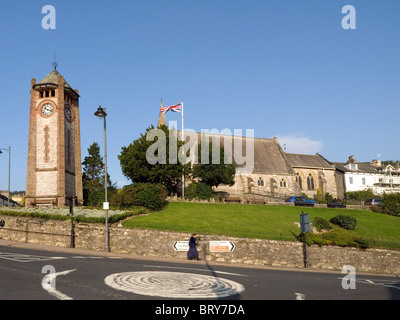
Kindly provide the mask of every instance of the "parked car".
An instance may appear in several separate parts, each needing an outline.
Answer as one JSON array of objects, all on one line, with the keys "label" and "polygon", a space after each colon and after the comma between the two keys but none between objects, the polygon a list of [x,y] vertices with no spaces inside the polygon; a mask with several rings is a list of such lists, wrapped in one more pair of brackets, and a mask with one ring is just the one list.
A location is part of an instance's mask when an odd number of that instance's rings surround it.
[{"label": "parked car", "polygon": [[383,204],[383,200],[381,199],[367,199],[364,204],[367,205],[372,205],[379,206]]},{"label": "parked car", "polygon": [[292,202],[296,205],[294,206],[314,206],[315,202],[315,201],[309,199],[301,196],[294,196],[285,200],[285,202]]},{"label": "parked car", "polygon": [[327,202],[327,207],[330,208],[346,208],[346,205],[340,202],[336,201],[331,201]]}]

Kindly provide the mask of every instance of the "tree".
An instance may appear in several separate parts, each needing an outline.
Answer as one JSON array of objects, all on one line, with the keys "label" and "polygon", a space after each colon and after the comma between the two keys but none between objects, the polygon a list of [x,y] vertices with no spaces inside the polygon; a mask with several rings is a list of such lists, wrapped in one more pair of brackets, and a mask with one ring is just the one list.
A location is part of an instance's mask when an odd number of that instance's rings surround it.
[{"label": "tree", "polygon": [[[83,163],[83,174],[82,178],[83,182],[84,200],[85,205],[98,205],[104,201],[104,165],[103,158],[100,154],[100,147],[95,141],[88,149],[88,156],[86,156]],[[107,174],[108,185],[111,191],[112,186],[109,174]]]},{"label": "tree", "polygon": [[235,182],[235,175],[236,169],[234,164],[225,164],[225,157],[224,148],[221,146],[219,146],[219,163],[213,163],[213,157],[215,162],[217,156],[213,155],[213,151],[212,142],[210,142],[207,152],[208,152],[208,164],[201,163],[202,158],[201,154],[205,151],[200,147],[202,151],[198,153],[198,159],[197,164],[193,165],[192,171],[193,173],[193,178],[197,178],[203,183],[213,187],[213,186],[217,187],[222,184],[232,186]]},{"label": "tree", "polygon": [[119,157],[122,173],[134,183],[160,183],[166,186],[169,192],[176,192],[178,184],[183,174],[187,175],[190,169],[190,163],[183,164],[178,160],[177,153],[184,143],[176,140],[176,136],[172,133],[170,136],[170,131],[167,126],[162,125],[155,130],[154,126],[147,128],[145,134],[141,134],[139,138],[133,141],[129,146],[123,147]]}]

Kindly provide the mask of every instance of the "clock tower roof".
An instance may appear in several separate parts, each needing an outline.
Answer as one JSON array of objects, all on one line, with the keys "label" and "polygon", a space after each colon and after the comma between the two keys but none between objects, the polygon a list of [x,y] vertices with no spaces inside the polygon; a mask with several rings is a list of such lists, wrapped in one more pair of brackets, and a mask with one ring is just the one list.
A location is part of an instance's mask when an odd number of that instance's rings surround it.
[{"label": "clock tower roof", "polygon": [[[48,75],[38,82],[33,86],[33,89],[50,86],[51,87],[58,87],[58,78],[63,76],[57,71],[55,67]],[[72,88],[64,78],[64,86],[67,90],[72,92],[79,96],[77,92],[74,90]]]}]

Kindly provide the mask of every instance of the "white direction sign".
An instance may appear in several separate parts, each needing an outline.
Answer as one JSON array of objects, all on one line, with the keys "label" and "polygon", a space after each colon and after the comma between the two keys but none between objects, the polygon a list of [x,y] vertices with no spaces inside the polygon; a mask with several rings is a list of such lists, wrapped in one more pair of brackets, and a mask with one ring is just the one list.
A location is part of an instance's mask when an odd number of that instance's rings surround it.
[{"label": "white direction sign", "polygon": [[189,249],[189,241],[175,241],[173,247],[175,251],[188,251]]},{"label": "white direction sign", "polygon": [[232,252],[235,250],[235,246],[233,242],[231,241],[210,241],[209,246],[210,244],[210,252]]}]

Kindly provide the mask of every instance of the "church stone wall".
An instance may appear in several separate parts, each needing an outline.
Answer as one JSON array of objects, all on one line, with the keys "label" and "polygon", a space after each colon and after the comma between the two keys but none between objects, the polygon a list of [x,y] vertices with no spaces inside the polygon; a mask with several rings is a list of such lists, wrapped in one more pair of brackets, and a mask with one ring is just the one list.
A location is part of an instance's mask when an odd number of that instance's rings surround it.
[{"label": "church stone wall", "polygon": [[278,174],[252,173],[250,174],[237,174],[235,177],[235,184],[231,186],[222,185],[214,190],[218,192],[227,192],[230,197],[237,197],[245,202],[252,198],[263,199],[269,201],[276,201],[283,200],[288,197],[296,195],[299,195],[299,189],[294,175],[286,174],[282,175]]}]

